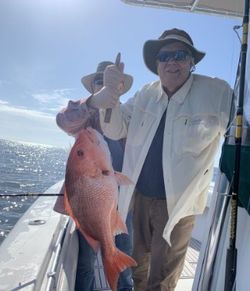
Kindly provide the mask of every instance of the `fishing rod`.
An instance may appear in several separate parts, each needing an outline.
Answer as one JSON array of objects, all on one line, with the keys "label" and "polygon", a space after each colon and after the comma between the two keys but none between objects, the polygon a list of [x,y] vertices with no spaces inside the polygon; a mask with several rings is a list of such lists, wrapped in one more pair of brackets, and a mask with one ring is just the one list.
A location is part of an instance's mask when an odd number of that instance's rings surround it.
[{"label": "fishing rod", "polygon": [[8,197],[12,198],[17,197],[42,197],[59,196],[64,196],[64,194],[62,193],[22,193],[18,194],[0,194],[0,198],[4,198]]},{"label": "fishing rod", "polygon": [[235,155],[234,164],[233,179],[232,184],[230,188],[231,200],[231,221],[230,225],[229,246],[227,250],[226,263],[225,282],[224,291],[236,291],[237,255],[236,241],[237,227],[238,201],[239,192],[240,176],[240,167],[241,147],[242,139],[243,117],[244,96],[245,80],[246,62],[248,42],[249,11],[249,0],[245,0],[243,22],[242,26],[243,28],[241,50],[240,74],[239,91],[239,98],[238,102],[236,118],[235,141]]}]

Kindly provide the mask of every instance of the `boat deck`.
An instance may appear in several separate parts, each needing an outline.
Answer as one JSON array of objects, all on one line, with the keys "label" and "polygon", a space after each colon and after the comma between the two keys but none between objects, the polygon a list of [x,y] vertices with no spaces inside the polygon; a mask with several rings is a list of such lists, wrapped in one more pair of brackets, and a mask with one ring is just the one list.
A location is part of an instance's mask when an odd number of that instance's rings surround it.
[{"label": "boat deck", "polygon": [[[180,279],[176,288],[175,291],[186,291],[191,290],[192,286],[199,255],[201,244],[200,242],[194,239],[191,239],[189,247],[186,255],[184,268],[181,275]],[[106,290],[110,291],[109,287],[104,274],[102,262],[101,257],[99,252],[95,265],[95,291]]]}]

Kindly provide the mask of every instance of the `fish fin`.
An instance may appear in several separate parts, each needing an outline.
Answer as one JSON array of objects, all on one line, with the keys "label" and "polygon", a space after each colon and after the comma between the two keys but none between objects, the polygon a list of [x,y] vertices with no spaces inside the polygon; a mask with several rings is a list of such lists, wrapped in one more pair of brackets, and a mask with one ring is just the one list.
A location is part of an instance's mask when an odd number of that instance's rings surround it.
[{"label": "fish fin", "polygon": [[114,171],[115,178],[119,186],[120,185],[127,185],[134,184],[132,180],[131,180],[125,175],[120,172]]},{"label": "fish fin", "polygon": [[76,225],[76,226],[81,232],[84,237],[95,252],[97,252],[100,246],[100,243],[88,235],[85,231],[80,225],[79,221],[78,220],[73,213],[72,209],[69,202],[67,193],[65,188],[64,197],[64,201],[65,209],[68,214],[74,221]]},{"label": "fish fin", "polygon": [[124,233],[128,234],[128,232],[127,228],[120,215],[118,211],[116,211],[116,223],[113,230],[113,235],[118,235],[116,234]]},{"label": "fish fin", "polygon": [[92,237],[89,235],[87,233],[82,227],[79,227],[79,229],[82,234],[88,243],[96,253],[98,251],[100,247],[100,243]]},{"label": "fish fin", "polygon": [[103,262],[105,274],[107,278],[110,287],[112,291],[116,291],[117,284],[119,275],[120,273],[121,272],[129,267],[135,266],[137,265],[133,258],[120,251],[119,249],[115,248],[115,252],[112,254],[107,254],[107,255],[103,257]]}]

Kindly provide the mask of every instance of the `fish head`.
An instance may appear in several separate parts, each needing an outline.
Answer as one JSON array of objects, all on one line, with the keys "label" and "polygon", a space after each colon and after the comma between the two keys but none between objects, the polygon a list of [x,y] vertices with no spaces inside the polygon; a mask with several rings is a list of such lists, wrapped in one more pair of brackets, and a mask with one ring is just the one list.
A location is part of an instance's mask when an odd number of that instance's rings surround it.
[{"label": "fish head", "polygon": [[104,171],[113,171],[110,154],[108,147],[106,143],[101,134],[92,128],[87,128],[81,130],[78,135],[69,155],[66,172],[69,172],[73,175],[77,177],[82,176],[91,177],[95,177],[99,175]]}]

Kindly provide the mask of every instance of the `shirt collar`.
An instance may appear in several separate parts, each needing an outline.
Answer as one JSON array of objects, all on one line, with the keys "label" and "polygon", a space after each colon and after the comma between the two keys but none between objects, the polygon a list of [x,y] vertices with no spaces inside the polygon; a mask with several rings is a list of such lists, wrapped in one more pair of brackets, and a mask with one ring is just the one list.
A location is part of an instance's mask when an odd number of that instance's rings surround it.
[{"label": "shirt collar", "polygon": [[[189,77],[187,80],[182,86],[182,87],[177,90],[171,97],[171,99],[181,104],[182,103],[184,102],[185,98],[187,95],[190,89],[193,82],[193,76],[191,73]],[[167,95],[163,89],[161,85],[161,82],[159,82],[159,94],[156,99],[157,102],[159,102],[162,97]]]}]

